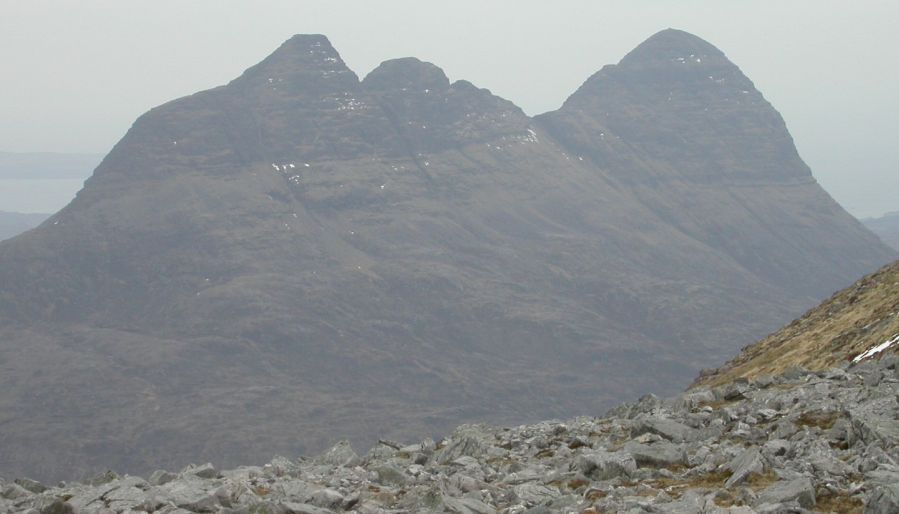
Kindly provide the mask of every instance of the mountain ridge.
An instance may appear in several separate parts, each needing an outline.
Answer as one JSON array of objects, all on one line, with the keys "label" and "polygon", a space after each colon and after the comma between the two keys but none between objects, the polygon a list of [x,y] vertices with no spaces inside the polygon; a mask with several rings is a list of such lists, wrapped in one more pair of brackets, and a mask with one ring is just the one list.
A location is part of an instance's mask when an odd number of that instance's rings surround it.
[{"label": "mountain ridge", "polygon": [[[627,62],[605,88],[617,109],[607,125],[597,125],[604,109],[567,109],[532,119],[510,102],[461,80],[449,84],[435,66],[410,58],[387,62],[360,81],[322,36],[296,37],[229,84],[166,103],[142,115],[103,161],[72,203],[32,231],[0,244],[0,356],[6,364],[0,379],[0,464],[14,473],[49,477],[70,465],[135,470],[214,455],[227,465],[267,452],[302,453],[322,449],[337,436],[372,445],[374,436],[399,438],[444,430],[470,419],[510,422],[602,410],[620,399],[685,385],[699,368],[725,360],[738,345],[762,335],[830,292],[896,256],[829,198],[794,153],[749,153],[752,146],[793,146],[780,118],[755,90],[743,104],[731,98],[743,79],[719,83],[696,72],[676,75],[683,97],[651,117],[645,107],[669,101],[650,86],[632,90]],[[740,145],[713,146],[720,129],[707,123],[683,124],[679,111],[703,121],[707,107],[713,120],[736,119],[730,134]],[[690,129],[673,151],[658,127]],[[663,70],[709,63],[683,63],[662,58]],[[644,66],[641,81],[666,81]],[[696,177],[718,177],[705,187],[695,187]],[[752,182],[732,178],[760,170]]]}]

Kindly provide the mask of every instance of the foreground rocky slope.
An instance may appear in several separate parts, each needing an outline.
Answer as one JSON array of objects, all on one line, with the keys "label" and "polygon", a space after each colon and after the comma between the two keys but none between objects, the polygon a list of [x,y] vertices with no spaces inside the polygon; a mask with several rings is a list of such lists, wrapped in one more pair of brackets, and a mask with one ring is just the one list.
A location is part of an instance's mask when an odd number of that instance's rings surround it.
[{"label": "foreground rocky slope", "polygon": [[745,348],[734,358],[720,368],[705,370],[693,385],[723,385],[739,378],[752,378],[762,375],[778,374],[791,367],[801,367],[818,371],[856,359],[861,355],[875,355],[883,352],[896,354],[899,350],[899,260],[864,278],[837,293],[782,329]]},{"label": "foreground rocky slope", "polygon": [[74,201],[37,228],[0,244],[0,473],[52,479],[109,467],[134,474],[208,459],[229,466],[282,454],[318,453],[340,437],[366,448],[380,436],[398,439],[440,434],[467,420],[509,424],[595,412],[650,391],[669,394],[685,387],[701,367],[716,365],[833,292],[897,256],[822,191],[800,158],[780,115],[723,52],[693,35],[666,29],[590,79],[558,111],[531,119],[512,103],[463,80],[451,82],[437,66],[411,58],[388,60],[360,81],[324,36],[297,35],[227,85],[169,102],[142,115],[102,162]]},{"label": "foreground rocky slope", "polygon": [[697,389],[663,401],[649,394],[633,404],[623,404],[601,418],[579,418],[506,428],[477,425],[461,426],[446,439],[406,445],[384,441],[360,458],[345,441],[317,458],[274,458],[269,464],[218,471],[212,465],[190,466],[177,473],[157,471],[147,479],[107,473],[83,482],[48,487],[27,479],[0,483],[0,511],[46,513],[85,512],[209,512],[319,514],[342,512],[365,513],[579,513],[622,512],[707,513],[898,512],[899,503],[899,358],[892,355],[817,373],[795,368],[777,377],[740,380],[723,387]]}]

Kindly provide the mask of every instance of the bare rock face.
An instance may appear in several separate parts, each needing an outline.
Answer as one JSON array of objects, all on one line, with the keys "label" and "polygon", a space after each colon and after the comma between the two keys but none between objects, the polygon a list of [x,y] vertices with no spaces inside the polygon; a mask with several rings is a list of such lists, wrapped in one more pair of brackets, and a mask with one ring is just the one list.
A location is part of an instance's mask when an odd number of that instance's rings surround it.
[{"label": "bare rock face", "polygon": [[[896,256],[821,191],[798,156],[779,115],[722,52],[694,36],[670,29],[652,37],[620,62],[592,76],[558,111],[530,119],[515,105],[465,81],[451,82],[437,66],[411,58],[387,61],[360,81],[323,35],[296,36],[227,85],[169,102],[142,115],[102,162],[74,201],[36,229],[0,244],[0,473],[52,478],[111,468],[142,473],[211,460],[226,466],[271,455],[319,452],[343,437],[365,447],[381,436],[396,439],[439,433],[465,421],[515,422],[599,411],[626,397],[685,386],[699,368],[720,362],[748,341],[769,332],[823,296]],[[642,435],[664,437],[674,446],[695,435],[680,425],[658,422]]]}]

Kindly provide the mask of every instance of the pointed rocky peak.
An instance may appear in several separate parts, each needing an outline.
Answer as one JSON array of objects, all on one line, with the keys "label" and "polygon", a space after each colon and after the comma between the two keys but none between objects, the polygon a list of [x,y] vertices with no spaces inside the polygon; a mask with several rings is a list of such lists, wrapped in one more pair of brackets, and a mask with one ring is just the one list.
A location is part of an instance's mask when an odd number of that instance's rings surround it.
[{"label": "pointed rocky peak", "polygon": [[306,88],[318,82],[331,85],[335,89],[353,86],[358,83],[358,77],[346,65],[327,37],[320,35],[297,34],[285,41],[281,46],[261,62],[246,70],[242,76],[232,83],[260,85],[270,89],[283,88],[289,90],[301,87]]},{"label": "pointed rocky peak", "polygon": [[363,85],[371,91],[406,91],[430,93],[432,91],[443,91],[449,87],[449,81],[442,69],[431,63],[422,61],[413,57],[407,57],[385,61],[367,75],[363,81]]}]

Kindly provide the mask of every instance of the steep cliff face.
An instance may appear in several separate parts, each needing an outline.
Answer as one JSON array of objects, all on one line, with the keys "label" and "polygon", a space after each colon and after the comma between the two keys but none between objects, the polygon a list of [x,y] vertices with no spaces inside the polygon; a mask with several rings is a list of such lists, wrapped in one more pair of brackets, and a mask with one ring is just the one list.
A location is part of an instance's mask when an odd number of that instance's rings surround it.
[{"label": "steep cliff face", "polygon": [[0,357],[5,369],[0,376],[0,462],[11,474],[72,475],[72,469],[108,467],[129,471],[210,458],[226,463],[318,449],[340,436],[365,444],[378,434],[396,438],[443,430],[470,419],[511,422],[597,411],[624,397],[682,387],[698,368],[722,361],[741,344],[762,335],[829,292],[896,256],[823,193],[797,156],[780,117],[720,51],[686,33],[666,30],[590,80],[558,111],[530,120],[517,106],[465,81],[450,82],[435,65],[408,58],[386,62],[360,81],[323,36],[296,36],[230,84],[170,102],[141,116],[100,165],[75,200],[37,229],[0,245]]}]

